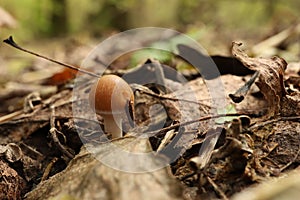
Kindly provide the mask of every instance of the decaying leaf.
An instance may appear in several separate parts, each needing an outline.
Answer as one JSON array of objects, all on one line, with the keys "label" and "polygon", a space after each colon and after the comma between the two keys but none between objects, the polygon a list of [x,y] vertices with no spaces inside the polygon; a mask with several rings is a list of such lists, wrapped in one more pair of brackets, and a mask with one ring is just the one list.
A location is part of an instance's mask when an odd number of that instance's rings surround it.
[{"label": "decaying leaf", "polygon": [[25,182],[23,179],[14,169],[10,167],[7,163],[0,159],[0,175],[1,173],[0,180],[0,199],[17,199],[15,200],[21,199],[20,196],[21,198],[22,189],[23,191],[25,186]]},{"label": "decaying leaf", "polygon": [[[49,179],[41,183],[33,190],[26,195],[26,199],[42,199],[55,198],[62,199],[67,197],[71,197],[75,199],[128,199],[132,200],[139,199],[181,199],[181,191],[182,191],[180,183],[170,176],[166,168],[146,173],[129,173],[114,169],[103,164],[96,159],[95,158],[95,154],[88,153],[84,147],[79,154],[70,162],[68,167],[63,171],[55,175]],[[147,139],[137,139],[133,137],[126,137],[112,142],[112,143],[121,147],[136,153],[144,153],[152,151],[149,143]],[[115,160],[116,165],[128,161],[127,157],[122,158],[113,152],[111,148],[111,143],[105,143],[93,148],[96,153],[97,158]],[[158,161],[154,159],[145,161],[139,160],[143,163],[147,163],[147,166],[156,165]],[[132,167],[138,167],[139,163],[131,162]],[[114,155],[117,157],[110,157]]]},{"label": "decaying leaf", "polygon": [[0,145],[0,158],[3,155],[7,161],[13,163],[20,160],[21,159],[23,155],[22,156],[22,151],[19,146],[14,143],[10,143],[6,145]]},{"label": "decaying leaf", "polygon": [[279,114],[286,116],[295,115],[300,113],[300,102],[299,98],[300,94],[288,94],[285,88],[284,83],[283,76],[284,78],[284,72],[287,67],[286,61],[282,58],[275,56],[271,58],[251,58],[244,52],[240,49],[241,43],[233,42],[232,50],[232,54],[239,60],[247,67],[252,70],[259,72],[258,80],[256,83],[268,103],[269,108],[266,117],[269,118],[273,117]]},{"label": "decaying leaf", "polygon": [[[214,110],[210,92],[202,78],[198,78],[188,82],[176,71],[155,61],[148,60],[141,67],[121,73],[128,82],[138,85],[135,89],[136,95],[136,111],[139,117],[140,130],[129,130],[136,136],[151,132],[159,133],[160,129],[172,127],[163,139],[163,133],[156,138],[157,152],[153,154],[171,159],[174,154],[180,156],[172,168],[173,174],[188,185],[197,189],[195,196],[202,194],[216,198],[221,197],[225,199],[248,185],[271,175],[275,175],[293,164],[299,163],[298,125],[291,124],[291,128],[285,124],[279,127],[289,127],[285,130],[277,130],[272,123],[272,131],[265,131],[261,134],[246,132],[244,125],[249,125],[251,121],[247,119],[245,124],[242,119],[233,120],[229,128],[215,127],[215,120],[198,122],[178,127],[168,126],[172,124],[183,124],[207,115]],[[61,91],[47,100],[28,99],[28,109],[18,114],[18,118],[11,121],[6,120],[0,125],[2,144],[10,142],[20,146],[12,145],[8,156],[6,147],[0,149],[0,155],[7,161],[12,162],[16,161],[22,164],[22,170],[16,170],[25,182],[39,184],[31,191],[25,190],[27,199],[44,199],[48,198],[73,199],[182,199],[181,195],[182,189],[180,184],[173,179],[165,168],[154,172],[135,174],[113,169],[95,159],[95,155],[102,160],[112,161],[115,167],[129,162],[130,168],[137,168],[143,172],[161,163],[151,158],[134,161],[131,156],[123,156],[117,151],[112,151],[109,143],[103,143],[94,147],[96,154],[88,153],[85,148],[70,162],[64,171],[58,172],[54,163],[64,155],[65,148],[61,148],[60,136],[63,145],[70,147],[76,152],[74,144],[79,146],[82,142],[71,139],[78,138],[76,132],[90,143],[100,143],[99,138],[92,140],[90,136],[100,132],[91,127],[96,121],[87,120],[89,115],[84,106],[88,106],[85,97],[89,90],[91,80],[80,77],[78,86],[78,96],[72,94],[70,90]],[[239,44],[234,43],[233,52],[236,58],[218,58],[221,63],[244,63],[246,71],[240,70],[238,75],[245,75],[255,70],[259,80],[257,84],[264,95],[270,107],[267,117],[272,117],[278,114],[285,115],[294,115],[299,114],[299,104],[300,94],[296,91],[286,90],[283,81],[283,75],[287,64],[283,59],[276,57],[271,59],[255,58],[250,58],[238,48]],[[133,153],[152,153],[149,143],[148,138],[137,139],[129,136],[110,142]],[[225,67],[223,71],[219,68],[226,91],[234,89],[242,83],[244,78],[232,76],[230,71]],[[73,115],[72,104],[76,106],[76,112],[81,114],[80,123],[75,123],[78,117]],[[260,110],[259,100],[255,99],[251,103],[256,110]],[[14,170],[9,175],[1,174],[4,178],[14,176]],[[206,78],[214,78],[216,74],[207,73]],[[199,61],[199,56],[194,52],[194,62]],[[50,131],[55,137],[47,137],[50,123]],[[250,108],[249,104],[245,107],[248,98],[240,108]],[[6,168],[0,160],[0,171]],[[37,175],[36,171],[43,172],[43,176]],[[204,57],[204,63],[208,63],[208,57]],[[296,126],[296,131],[292,136],[291,132]],[[189,166],[193,162],[197,169]],[[234,111],[240,111],[239,107],[235,107]],[[33,103],[40,103],[36,107]],[[141,167],[140,163],[147,164]],[[242,89],[248,91],[248,87]],[[238,91],[243,94],[244,90]],[[278,154],[283,155],[280,159]],[[205,134],[209,136],[204,139]],[[281,151],[286,149],[290,151]]]}]

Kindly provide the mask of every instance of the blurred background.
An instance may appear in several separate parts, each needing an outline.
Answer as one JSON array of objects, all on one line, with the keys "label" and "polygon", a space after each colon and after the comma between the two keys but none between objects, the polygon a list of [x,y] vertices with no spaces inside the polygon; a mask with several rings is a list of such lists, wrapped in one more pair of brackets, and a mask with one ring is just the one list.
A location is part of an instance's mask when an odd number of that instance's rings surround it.
[{"label": "blurred background", "polygon": [[100,37],[112,31],[122,31],[136,27],[151,26],[158,26],[170,28],[185,32],[192,30],[190,29],[215,32],[221,42],[225,39],[248,38],[258,41],[269,35],[282,30],[295,23],[299,22],[300,12],[299,13],[300,4],[299,0],[241,0],[237,1],[233,0],[167,0],[163,1],[147,0],[83,0],[21,0],[0,0],[0,6],[11,14],[15,19],[17,24],[12,25],[16,28],[12,30],[1,30],[1,35],[6,34],[12,34],[20,40],[27,41],[40,38],[75,37]]},{"label": "blurred background", "polygon": [[[17,43],[37,52],[70,64],[79,65],[84,58],[92,49],[96,45],[110,35],[122,31],[138,27],[153,26],[171,28],[184,33],[194,38],[212,55],[230,55],[231,41],[243,41],[246,49],[262,42],[269,38],[276,37],[271,40],[258,46],[252,55],[256,56],[271,55],[280,55],[290,62],[299,61],[300,37],[300,0],[212,0],[166,0],[162,1],[148,0],[25,0],[0,0],[0,37],[1,41],[12,35]],[[63,68],[16,50],[1,42],[0,47],[0,96],[7,95],[16,88],[20,89],[26,82],[26,88],[30,84],[35,83],[39,80],[47,78],[45,74],[49,76]]]}]

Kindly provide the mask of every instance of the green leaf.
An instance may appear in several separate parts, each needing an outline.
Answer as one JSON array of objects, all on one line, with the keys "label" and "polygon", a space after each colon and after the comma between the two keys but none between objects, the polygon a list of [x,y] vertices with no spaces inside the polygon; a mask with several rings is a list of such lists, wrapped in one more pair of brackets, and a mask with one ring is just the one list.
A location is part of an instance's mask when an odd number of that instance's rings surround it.
[{"label": "green leaf", "polygon": [[[230,104],[228,105],[223,109],[219,109],[218,108],[217,113],[221,115],[222,114],[232,114],[236,113],[236,109],[235,109],[234,105]],[[226,117],[221,117],[216,119],[215,122],[218,124],[222,124],[226,122],[230,122],[235,118],[237,117],[233,116],[224,116]]]}]

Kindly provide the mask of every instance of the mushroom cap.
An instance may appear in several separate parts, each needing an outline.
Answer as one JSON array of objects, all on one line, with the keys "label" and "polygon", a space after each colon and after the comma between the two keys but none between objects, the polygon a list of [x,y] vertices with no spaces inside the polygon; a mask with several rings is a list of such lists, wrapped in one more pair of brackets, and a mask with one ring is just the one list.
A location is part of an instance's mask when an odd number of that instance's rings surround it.
[{"label": "mushroom cap", "polygon": [[134,95],[132,90],[130,86],[121,78],[115,75],[105,75],[98,79],[98,80],[92,87],[90,92],[89,97],[90,106],[95,109],[96,113],[104,115],[106,114],[109,115],[114,114],[123,113],[127,110],[129,105],[134,101]]}]

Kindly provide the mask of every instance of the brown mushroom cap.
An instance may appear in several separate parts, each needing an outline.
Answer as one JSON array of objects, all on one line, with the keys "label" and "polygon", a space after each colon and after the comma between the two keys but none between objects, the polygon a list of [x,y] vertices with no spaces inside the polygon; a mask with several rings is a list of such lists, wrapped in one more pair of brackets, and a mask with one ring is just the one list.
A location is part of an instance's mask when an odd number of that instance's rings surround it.
[{"label": "brown mushroom cap", "polygon": [[100,114],[113,114],[124,113],[125,109],[129,102],[133,102],[134,95],[132,90],[128,84],[121,78],[115,75],[104,75],[92,86],[91,91],[89,95],[89,100],[91,107],[95,109],[96,113]]}]

